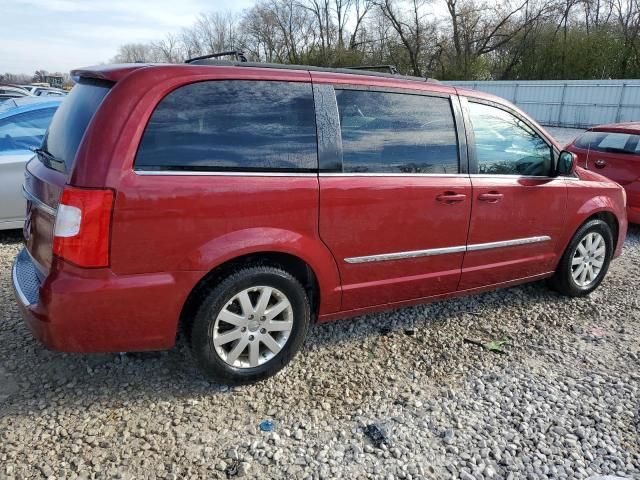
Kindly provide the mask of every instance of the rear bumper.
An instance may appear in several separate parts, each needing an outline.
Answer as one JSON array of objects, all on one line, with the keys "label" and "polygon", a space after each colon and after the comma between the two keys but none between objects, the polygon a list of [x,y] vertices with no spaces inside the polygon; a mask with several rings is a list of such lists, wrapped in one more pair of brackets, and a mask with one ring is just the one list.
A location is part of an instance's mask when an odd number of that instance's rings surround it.
[{"label": "rear bumper", "polygon": [[36,339],[52,350],[71,352],[109,352],[159,350],[171,348],[175,342],[176,330],[181,310],[191,289],[203,275],[199,272],[160,273],[117,276],[107,269],[82,269],[64,264],[46,277],[41,277],[27,252],[23,250],[17,258],[12,271],[12,277],[16,299],[27,324]]}]

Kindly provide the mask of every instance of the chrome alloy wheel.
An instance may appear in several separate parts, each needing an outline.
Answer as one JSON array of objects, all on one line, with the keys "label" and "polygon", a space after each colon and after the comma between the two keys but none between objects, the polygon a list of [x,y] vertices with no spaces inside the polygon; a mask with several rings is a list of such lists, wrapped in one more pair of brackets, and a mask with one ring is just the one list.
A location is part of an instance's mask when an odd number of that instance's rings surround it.
[{"label": "chrome alloy wheel", "polygon": [[287,343],[293,327],[293,310],[289,299],[278,289],[267,286],[256,286],[244,290],[234,295],[220,311],[215,321],[210,328],[209,337],[216,352],[223,361],[236,368],[252,368],[265,364],[278,354]]},{"label": "chrome alloy wheel", "polygon": [[604,264],[606,255],[606,244],[602,234],[595,232],[590,232],[581,240],[574,252],[571,265],[571,271],[574,282],[581,287],[587,287],[593,283],[597,278]]}]

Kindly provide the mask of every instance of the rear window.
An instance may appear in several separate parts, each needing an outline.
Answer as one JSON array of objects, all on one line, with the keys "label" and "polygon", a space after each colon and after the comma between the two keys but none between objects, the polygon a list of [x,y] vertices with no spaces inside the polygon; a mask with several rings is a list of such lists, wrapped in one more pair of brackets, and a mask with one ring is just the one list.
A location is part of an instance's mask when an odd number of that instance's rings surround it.
[{"label": "rear window", "polygon": [[174,91],[161,101],[153,113],[144,133],[135,162],[137,170],[264,171],[312,171],[317,169],[317,143],[312,88],[309,83],[266,81],[231,81],[221,80],[189,84]]},{"label": "rear window", "polygon": [[588,131],[575,140],[574,145],[580,148],[604,152],[614,153],[637,154],[640,142],[640,136],[631,134],[611,132]]},{"label": "rear window", "polygon": [[73,166],[78,148],[89,123],[113,84],[107,82],[89,79],[80,79],[79,83],[74,86],[69,94],[64,100],[54,115],[44,139],[42,148],[48,156],[60,163],[64,163],[64,170],[69,173]]}]

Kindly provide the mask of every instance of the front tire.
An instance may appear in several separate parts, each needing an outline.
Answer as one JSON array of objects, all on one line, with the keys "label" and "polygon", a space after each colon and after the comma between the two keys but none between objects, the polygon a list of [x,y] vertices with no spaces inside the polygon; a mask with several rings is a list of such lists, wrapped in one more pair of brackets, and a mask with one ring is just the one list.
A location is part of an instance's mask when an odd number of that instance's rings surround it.
[{"label": "front tire", "polygon": [[555,274],[550,280],[551,286],[563,295],[574,297],[586,296],[598,287],[607,273],[613,253],[613,235],[608,224],[602,220],[594,219],[581,226],[575,234],[563,255]]},{"label": "front tire", "polygon": [[276,267],[256,266],[241,269],[223,279],[215,288],[205,295],[195,315],[189,334],[193,356],[201,369],[209,379],[231,385],[251,383],[264,379],[277,373],[294,357],[303,343],[310,321],[310,306],[306,292],[298,280],[286,271]]}]

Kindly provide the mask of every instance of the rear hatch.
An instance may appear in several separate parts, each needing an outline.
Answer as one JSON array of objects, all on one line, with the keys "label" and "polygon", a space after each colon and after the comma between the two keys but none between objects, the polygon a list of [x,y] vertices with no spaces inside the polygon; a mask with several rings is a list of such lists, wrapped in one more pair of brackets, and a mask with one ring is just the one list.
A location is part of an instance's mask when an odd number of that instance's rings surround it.
[{"label": "rear hatch", "polygon": [[25,174],[24,192],[27,199],[27,213],[23,232],[27,249],[42,274],[46,275],[51,267],[52,260],[53,234],[56,213],[61,193],[69,178],[74,165],[76,156],[84,135],[91,120],[113,84],[104,80],[80,79],[58,109],[55,114],[43,141],[42,147],[36,151],[36,156],[28,163]]}]

